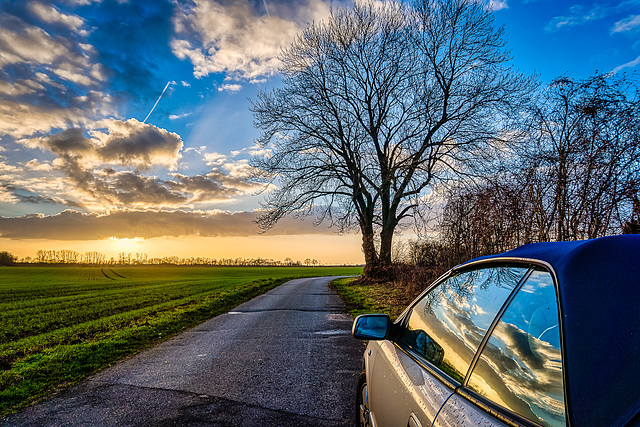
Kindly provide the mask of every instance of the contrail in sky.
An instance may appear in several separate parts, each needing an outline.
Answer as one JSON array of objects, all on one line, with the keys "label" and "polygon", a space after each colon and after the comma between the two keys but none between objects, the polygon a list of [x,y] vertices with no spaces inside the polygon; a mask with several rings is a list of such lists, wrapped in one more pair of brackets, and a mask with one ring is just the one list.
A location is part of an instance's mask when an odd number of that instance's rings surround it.
[{"label": "contrail in sky", "polygon": [[263,0],[263,3],[267,14],[270,18],[270,13],[268,8],[266,0]]},{"label": "contrail in sky", "polygon": [[167,89],[171,83],[174,83],[171,81],[167,82],[167,83],[159,97],[150,111],[143,121],[144,124],[154,110],[162,97]]}]

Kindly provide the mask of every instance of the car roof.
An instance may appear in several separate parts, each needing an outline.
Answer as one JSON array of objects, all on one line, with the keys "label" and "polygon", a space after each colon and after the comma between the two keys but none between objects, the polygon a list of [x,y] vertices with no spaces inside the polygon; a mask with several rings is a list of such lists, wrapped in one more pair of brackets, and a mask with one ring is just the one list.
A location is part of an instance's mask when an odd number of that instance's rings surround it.
[{"label": "car roof", "polygon": [[640,235],[620,235],[580,241],[535,243],[522,246],[507,252],[474,260],[520,259],[542,261],[550,266],[556,275],[563,332],[563,364],[568,414],[571,425],[622,425],[633,417],[640,409]]}]

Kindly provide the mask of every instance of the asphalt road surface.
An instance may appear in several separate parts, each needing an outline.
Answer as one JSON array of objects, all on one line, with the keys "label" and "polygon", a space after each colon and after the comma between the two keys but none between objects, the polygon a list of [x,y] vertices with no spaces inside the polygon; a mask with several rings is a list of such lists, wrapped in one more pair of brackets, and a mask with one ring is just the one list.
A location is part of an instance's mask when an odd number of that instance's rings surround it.
[{"label": "asphalt road surface", "polygon": [[327,287],[331,277],[293,280],[240,306],[228,313],[212,319],[148,350],[108,368],[76,386],[0,421],[0,425],[113,426],[342,426],[355,424],[355,391],[364,344],[350,336],[351,319],[338,296]]}]

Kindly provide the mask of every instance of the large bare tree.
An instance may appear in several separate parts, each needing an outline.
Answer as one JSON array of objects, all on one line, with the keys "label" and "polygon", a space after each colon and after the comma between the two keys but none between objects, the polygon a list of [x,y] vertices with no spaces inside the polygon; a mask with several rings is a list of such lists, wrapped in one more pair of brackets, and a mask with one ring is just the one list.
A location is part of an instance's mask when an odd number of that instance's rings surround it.
[{"label": "large bare tree", "polygon": [[253,165],[262,172],[261,179],[274,185],[265,198],[264,213],[258,219],[259,225],[266,230],[287,214],[316,215],[319,221],[328,220],[342,231],[357,225],[362,235],[366,275],[376,275],[391,263],[392,240],[399,224],[416,217],[435,181],[454,178],[466,162],[481,160],[478,156],[484,143],[500,136],[530,83],[529,79],[510,69],[501,29],[494,28],[492,13],[474,0],[426,0],[409,4],[392,1],[378,2],[357,2],[353,8],[335,9],[327,21],[310,25],[282,55],[283,87],[259,94],[252,107],[256,126],[263,130],[259,143],[271,150],[269,155],[254,159]]}]

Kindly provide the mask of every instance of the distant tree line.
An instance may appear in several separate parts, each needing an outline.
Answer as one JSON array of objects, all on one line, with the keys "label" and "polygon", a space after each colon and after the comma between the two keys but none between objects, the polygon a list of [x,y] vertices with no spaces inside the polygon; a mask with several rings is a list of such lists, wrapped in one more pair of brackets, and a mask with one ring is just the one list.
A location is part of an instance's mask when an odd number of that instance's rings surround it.
[{"label": "distant tree line", "polygon": [[14,265],[18,260],[22,263],[39,264],[110,265],[196,265],[223,266],[317,266],[321,264],[317,259],[307,258],[303,262],[287,257],[283,261],[264,258],[225,258],[217,259],[205,257],[180,257],[176,256],[150,257],[145,253],[120,252],[116,257],[108,257],[101,252],[93,251],[82,253],[71,250],[37,250],[35,258],[27,257],[20,260],[9,252],[0,252],[0,265]]}]

